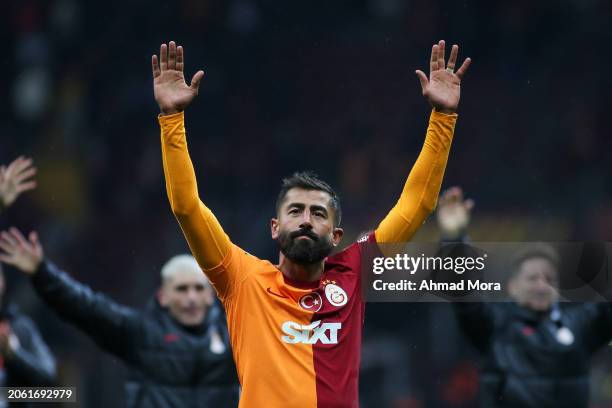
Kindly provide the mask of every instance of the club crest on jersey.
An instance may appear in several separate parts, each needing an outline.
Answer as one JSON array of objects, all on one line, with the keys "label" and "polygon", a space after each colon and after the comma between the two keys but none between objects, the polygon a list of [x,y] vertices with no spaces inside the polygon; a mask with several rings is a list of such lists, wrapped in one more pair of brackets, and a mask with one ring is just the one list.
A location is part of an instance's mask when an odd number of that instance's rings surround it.
[{"label": "club crest on jersey", "polygon": [[562,344],[568,346],[574,343],[574,336],[572,332],[569,328],[565,327],[562,327],[557,330],[556,337],[557,341]]},{"label": "club crest on jersey", "polygon": [[341,307],[345,305],[348,301],[348,296],[344,289],[337,285],[335,281],[324,281],[324,290],[326,298],[330,304],[336,307]]},{"label": "club crest on jersey", "polygon": [[305,310],[313,312],[317,312],[321,309],[323,302],[320,294],[316,292],[313,292],[302,296],[299,300],[299,305]]}]

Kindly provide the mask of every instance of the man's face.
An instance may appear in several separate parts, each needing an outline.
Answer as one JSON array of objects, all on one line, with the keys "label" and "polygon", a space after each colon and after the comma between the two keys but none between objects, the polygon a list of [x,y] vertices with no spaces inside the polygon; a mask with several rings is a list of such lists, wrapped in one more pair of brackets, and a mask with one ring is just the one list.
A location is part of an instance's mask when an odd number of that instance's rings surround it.
[{"label": "man's face", "polygon": [[206,277],[202,272],[189,269],[179,270],[172,276],[162,283],[159,300],[161,305],[167,308],[172,316],[181,324],[187,326],[197,326],[203,322],[208,308],[213,303],[213,289],[208,283]]},{"label": "man's face", "polygon": [[543,312],[549,310],[558,297],[557,286],[558,288],[558,272],[552,262],[545,258],[531,258],[524,260],[519,269],[509,283],[509,290],[512,297],[521,305],[533,310]]},{"label": "man's face", "polygon": [[334,218],[336,214],[330,204],[331,198],[328,193],[317,190],[306,190],[298,188],[293,188],[288,191],[278,211],[278,218],[272,219],[271,224],[272,238],[278,241],[282,253],[293,262],[300,264],[312,264],[320,261],[330,254],[333,248],[339,244],[343,233],[342,229],[334,227]]}]

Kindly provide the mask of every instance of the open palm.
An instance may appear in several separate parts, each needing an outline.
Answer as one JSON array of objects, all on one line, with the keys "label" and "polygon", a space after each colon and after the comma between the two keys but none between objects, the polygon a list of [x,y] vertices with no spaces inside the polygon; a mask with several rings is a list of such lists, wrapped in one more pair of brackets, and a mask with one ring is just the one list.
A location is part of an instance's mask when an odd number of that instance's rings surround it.
[{"label": "open palm", "polygon": [[445,61],[445,43],[443,39],[437,44],[433,45],[430,62],[430,76],[428,78],[423,71],[417,70],[416,73],[421,83],[423,95],[427,98],[430,104],[437,110],[446,113],[454,113],[457,109],[460,98],[460,83],[471,62],[471,58],[467,58],[458,70],[454,72],[458,51],[458,45],[452,45],[451,53],[447,64]]},{"label": "open palm", "polygon": [[470,199],[464,199],[463,190],[459,187],[452,187],[442,193],[439,199],[436,213],[438,224],[443,235],[448,238],[458,238],[467,228],[470,222],[471,212],[474,206],[474,201]]},{"label": "open palm", "polygon": [[36,182],[32,178],[36,173],[37,169],[33,166],[32,159],[23,157],[19,157],[7,166],[0,166],[0,207],[8,207],[15,201],[20,194],[26,191],[36,188]]},{"label": "open palm", "polygon": [[0,261],[12,266],[28,274],[33,274],[38,268],[44,256],[42,247],[35,232],[31,232],[27,239],[22,235],[20,231],[13,227],[8,231],[0,231]]},{"label": "open palm", "polygon": [[203,71],[198,71],[193,77],[189,86],[186,82],[183,71],[184,67],[184,55],[182,46],[177,47],[175,42],[171,41],[168,45],[164,44],[160,45],[160,54],[159,61],[157,55],[152,55],[152,67],[154,82],[154,95],[163,115],[167,115],[179,112],[185,109],[197,95],[200,82],[204,75]]}]

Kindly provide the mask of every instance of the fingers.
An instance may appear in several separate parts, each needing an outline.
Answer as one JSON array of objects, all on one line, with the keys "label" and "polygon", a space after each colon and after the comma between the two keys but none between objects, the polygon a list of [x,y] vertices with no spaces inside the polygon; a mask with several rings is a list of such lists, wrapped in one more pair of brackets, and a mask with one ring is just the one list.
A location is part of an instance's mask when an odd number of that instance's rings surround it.
[{"label": "fingers", "polygon": [[415,72],[420,82],[422,88],[423,94],[428,85],[428,79],[426,75],[423,71],[417,70]]},{"label": "fingers", "polygon": [[29,240],[27,240],[18,229],[11,227],[9,231],[2,231],[0,234],[0,248],[3,252],[0,253],[0,261],[10,264],[27,273],[34,273],[38,267],[43,258],[43,252],[37,236],[35,232],[29,233]]},{"label": "fingers", "polygon": [[463,197],[463,192],[461,188],[457,186],[454,186],[449,188],[443,192],[440,198],[441,202],[445,204],[452,204],[457,203],[462,201]]},{"label": "fingers", "polygon": [[449,190],[446,190],[442,192],[438,199],[438,208],[444,207],[448,202],[449,198],[448,199]]},{"label": "fingers", "polygon": [[438,44],[438,69],[440,70],[445,69],[445,42],[444,40],[440,40]]},{"label": "fingers", "polygon": [[37,185],[36,181],[30,181],[28,182],[22,183],[17,185],[16,190],[18,194],[35,189]]},{"label": "fingers", "polygon": [[152,69],[154,78],[161,74],[164,70],[176,70],[183,71],[184,65],[184,51],[182,46],[177,46],[175,41],[170,41],[168,45],[164,43],[160,45],[160,63],[158,69],[158,63],[157,56],[153,54],[152,61]]},{"label": "fingers", "polygon": [[468,57],[463,63],[461,67],[457,70],[456,75],[460,78],[458,79],[462,79],[470,65],[471,61],[471,58]]},{"label": "fingers", "polygon": [[447,65],[447,69],[451,71],[454,71],[457,58],[458,54],[458,45],[454,44],[452,47],[449,59]]},{"label": "fingers", "polygon": [[158,77],[161,73],[160,66],[159,68],[159,63],[157,55],[153,55],[152,58],[152,68],[153,78],[154,78]]},{"label": "fingers", "polygon": [[1,182],[9,182],[14,184],[14,187],[18,193],[34,189],[37,183],[33,180],[28,180],[37,173],[37,169],[33,166],[33,162],[31,158],[27,158],[20,156],[7,167],[2,169],[2,176],[0,179]]},{"label": "fingers", "polygon": [[160,67],[162,72],[168,69],[168,57],[167,46],[164,42],[160,47],[160,61],[161,59]]},{"label": "fingers", "polygon": [[9,254],[11,254],[15,252],[17,248],[17,243],[15,239],[7,232],[3,230],[0,234],[0,248],[5,252]]},{"label": "fingers", "polygon": [[430,72],[432,72],[438,70],[438,46],[436,43],[432,48],[430,63]]},{"label": "fingers", "polygon": [[8,252],[15,252],[17,248],[26,249],[29,247],[28,243],[24,237],[18,229],[11,227],[8,232],[3,230],[0,234],[0,242],[2,249]]},{"label": "fingers", "polygon": [[16,247],[13,240],[7,232],[3,231],[0,234],[0,248],[4,253],[0,253],[0,261],[4,262],[8,264],[12,264],[12,257],[16,251]]},{"label": "fingers", "polygon": [[452,192],[454,202],[459,203],[463,202],[463,190],[459,187],[455,186],[457,187],[453,187]]},{"label": "fingers", "polygon": [[11,227],[9,231],[12,236],[16,241],[18,246],[24,249],[28,246],[28,243],[25,238],[22,234],[17,228]]},{"label": "fingers", "polygon": [[[450,71],[454,71],[456,65],[458,54],[458,45],[453,45],[451,51],[447,66],[445,63],[445,40],[439,40],[438,44],[433,44],[430,62],[430,71],[432,72],[437,70],[441,70],[446,68]],[[466,58],[466,59],[456,73],[460,80],[462,79],[466,72],[471,62],[471,58]]]},{"label": "fingers", "polygon": [[196,92],[196,94],[197,94],[199,87],[201,81],[204,76],[204,71],[200,70],[192,77],[190,88]]},{"label": "fingers", "polygon": [[14,171],[15,166],[16,166],[23,160],[23,156],[19,156],[19,157],[12,161],[5,169],[5,173]]},{"label": "fingers", "polygon": [[[0,234],[0,248],[4,253],[4,259],[1,261],[9,263],[14,257],[24,253],[31,253],[39,248],[37,237],[30,234],[30,241],[33,243],[28,242],[18,229],[11,227],[9,232],[3,231]],[[35,238],[33,242],[31,238]]]},{"label": "fingers", "polygon": [[35,231],[31,231],[29,235],[29,241],[34,251],[38,257],[42,259],[43,255],[43,250],[42,246],[39,241],[37,233]]},{"label": "fingers", "polygon": [[184,59],[183,48],[182,46],[178,46],[177,48],[176,59],[176,69],[180,71],[183,71],[184,67]]},{"label": "fingers", "polygon": [[452,202],[456,202],[461,201],[463,194],[463,192],[461,188],[457,186],[453,186],[447,190],[447,194],[448,200]]},{"label": "fingers", "polygon": [[19,157],[9,164],[5,171],[4,172],[4,176],[6,179],[10,178],[13,174],[17,173],[23,169],[23,168],[28,166],[32,163],[31,159],[27,159],[23,156],[19,156]]},{"label": "fingers", "polygon": [[13,178],[16,183],[20,183],[32,177],[37,173],[37,169],[34,167],[29,167],[17,172],[16,172]]},{"label": "fingers", "polygon": [[[0,239],[0,248],[4,253],[2,254],[7,257],[11,256],[14,252],[15,247],[3,239]],[[4,261],[2,262],[8,262],[6,261],[2,260]]]},{"label": "fingers", "polygon": [[27,158],[23,156],[20,156],[11,163],[8,168],[11,172],[13,172],[17,173],[28,167],[32,165],[32,160],[31,158]]},{"label": "fingers", "polygon": [[464,199],[464,193],[461,187],[455,186],[450,188],[443,192],[439,199],[439,204],[442,206],[449,204],[459,205],[463,205],[467,211],[471,211],[474,207],[475,203],[473,199]]},{"label": "fingers", "polygon": [[174,41],[170,41],[169,45],[168,60],[168,69],[173,70],[177,69],[176,68],[176,44]]}]

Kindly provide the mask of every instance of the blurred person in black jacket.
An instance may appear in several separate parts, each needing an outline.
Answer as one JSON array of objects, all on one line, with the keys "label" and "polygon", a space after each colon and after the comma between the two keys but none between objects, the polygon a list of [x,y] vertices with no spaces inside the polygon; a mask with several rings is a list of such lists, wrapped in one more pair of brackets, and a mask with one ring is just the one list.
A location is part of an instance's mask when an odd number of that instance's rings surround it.
[{"label": "blurred person in black jacket", "polygon": [[43,250],[36,233],[32,232],[27,239],[14,227],[10,231],[0,233],[0,260],[15,267],[30,276],[35,290],[58,315],[76,326],[88,335],[102,348],[124,361],[130,369],[130,375],[125,387],[127,407],[236,407],[238,403],[239,387],[230,348],[224,313],[215,301],[213,289],[191,255],[179,255],[172,258],[162,268],[162,284],[157,296],[150,301],[146,311],[142,312],[118,304],[75,280],[44,259]]},{"label": "blurred person in black jacket", "polygon": [[[512,302],[489,303],[479,302],[455,302],[454,307],[460,328],[483,357],[479,379],[480,385],[479,400],[482,407],[588,408],[590,359],[594,352],[608,343],[612,337],[612,310],[608,302],[574,304],[558,303],[559,256],[551,246],[539,245],[516,254],[511,276],[507,286]],[[438,224],[441,230],[443,241],[466,241],[473,201],[464,199],[462,190],[456,186],[441,194],[437,211]]]},{"label": "blurred person in black jacket", "polygon": [[[0,386],[16,387],[53,385],[56,374],[56,367],[54,358],[41,336],[32,320],[20,312],[15,304],[9,303],[5,296],[6,288],[3,270],[0,263]],[[34,189],[37,183],[31,178],[37,173],[31,159],[20,156],[7,166],[0,166],[0,212],[14,203],[21,193]],[[0,400],[0,407],[6,406],[7,400]],[[30,406],[21,402],[18,406]]]},{"label": "blurred person in black jacket", "polygon": [[[56,373],[55,360],[37,329],[33,321],[18,310],[17,306],[6,301],[5,294],[5,278],[0,264],[0,386],[10,387],[44,386],[53,385]],[[0,408],[7,402],[0,400]],[[19,406],[25,406],[21,402]]]}]

